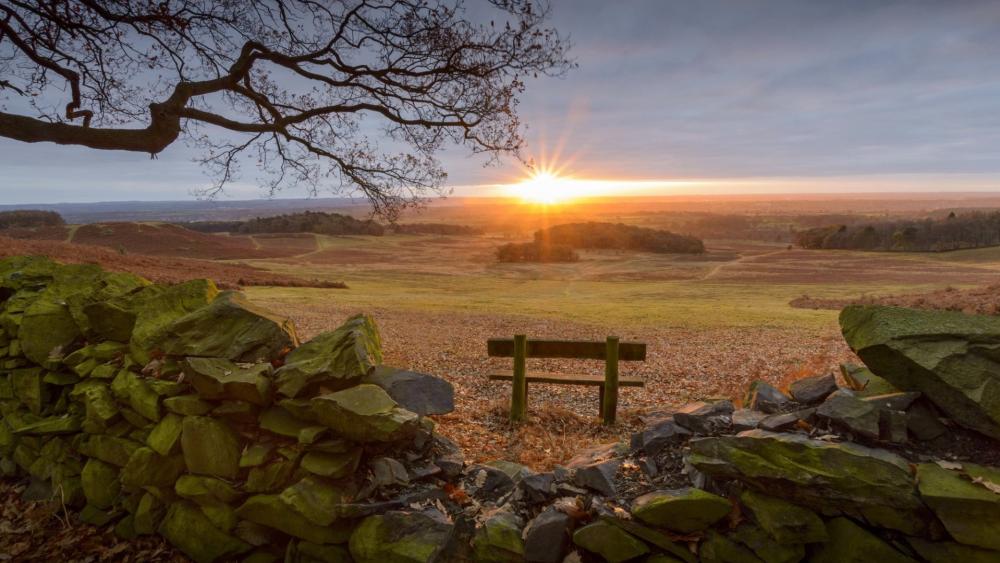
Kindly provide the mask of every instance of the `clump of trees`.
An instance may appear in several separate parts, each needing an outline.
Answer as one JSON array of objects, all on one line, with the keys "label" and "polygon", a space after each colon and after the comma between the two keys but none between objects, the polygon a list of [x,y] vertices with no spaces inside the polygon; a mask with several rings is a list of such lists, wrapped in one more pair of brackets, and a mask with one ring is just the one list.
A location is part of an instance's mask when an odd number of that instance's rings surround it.
[{"label": "clump of trees", "polygon": [[640,227],[618,223],[587,222],[559,225],[537,231],[535,235],[535,242],[544,246],[560,245],[580,249],[615,249],[641,251],[657,253],[703,253],[705,249],[702,241],[693,237],[677,234],[667,231]]},{"label": "clump of trees", "polygon": [[524,243],[508,243],[498,248],[496,253],[498,261],[507,263],[524,262],[552,263],[557,262],[575,262],[579,260],[579,255],[570,246],[543,244],[536,241]]},{"label": "clump of trees", "polygon": [[410,223],[406,224],[394,224],[389,227],[395,234],[422,234],[445,235],[480,235],[484,233],[482,229],[465,225],[461,225],[438,223]]},{"label": "clump of trees", "polygon": [[844,249],[890,251],[947,251],[1000,245],[1000,211],[988,212],[975,212],[959,215],[951,212],[945,219],[902,220],[854,225],[835,225],[805,230],[796,234],[796,241],[800,246],[810,249]]},{"label": "clump of trees", "polygon": [[386,229],[374,220],[360,220],[350,216],[335,213],[315,212],[306,212],[266,217],[259,217],[243,222],[235,232],[246,234],[271,233],[313,233],[331,235],[367,235],[382,236]]},{"label": "clump of trees", "polygon": [[244,221],[192,221],[188,222],[177,223],[178,225],[191,230],[204,233],[214,233],[237,232]]},{"label": "clump of trees", "polygon": [[46,227],[66,225],[61,215],[54,211],[32,210],[14,210],[0,212],[0,229]]}]

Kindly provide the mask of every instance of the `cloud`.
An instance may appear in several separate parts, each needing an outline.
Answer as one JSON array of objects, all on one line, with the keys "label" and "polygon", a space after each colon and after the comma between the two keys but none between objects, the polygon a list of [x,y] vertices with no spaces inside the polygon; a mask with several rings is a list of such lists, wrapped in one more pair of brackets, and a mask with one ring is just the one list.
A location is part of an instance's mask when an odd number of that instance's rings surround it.
[{"label": "cloud", "polygon": [[[1000,179],[1000,47],[1000,2],[965,0],[637,0],[553,0],[553,26],[571,35],[580,67],[563,79],[531,79],[520,109],[528,124],[529,153],[569,162],[574,174],[585,177],[634,179],[719,178],[877,178],[881,176],[927,178],[956,177],[950,188],[982,187],[984,180]],[[0,140],[0,185],[3,202],[38,200],[164,199],[183,198],[208,182],[192,159],[196,152],[178,144],[152,162],[144,155],[118,154]],[[509,158],[503,166],[487,168],[461,150],[447,150],[442,158],[459,193],[475,193],[469,186],[507,182],[523,173]],[[264,193],[245,184],[236,189],[241,198]]]}]

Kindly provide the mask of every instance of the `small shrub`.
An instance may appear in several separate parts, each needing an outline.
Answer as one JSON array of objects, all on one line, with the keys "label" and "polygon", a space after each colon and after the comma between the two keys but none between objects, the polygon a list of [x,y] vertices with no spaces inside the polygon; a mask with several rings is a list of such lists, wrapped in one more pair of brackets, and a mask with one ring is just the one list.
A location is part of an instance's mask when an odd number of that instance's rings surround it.
[{"label": "small shrub", "polygon": [[563,245],[549,245],[536,242],[526,243],[508,243],[498,248],[496,253],[498,261],[507,263],[522,262],[538,262],[543,263],[566,262],[575,262],[579,260],[579,256],[571,247]]}]

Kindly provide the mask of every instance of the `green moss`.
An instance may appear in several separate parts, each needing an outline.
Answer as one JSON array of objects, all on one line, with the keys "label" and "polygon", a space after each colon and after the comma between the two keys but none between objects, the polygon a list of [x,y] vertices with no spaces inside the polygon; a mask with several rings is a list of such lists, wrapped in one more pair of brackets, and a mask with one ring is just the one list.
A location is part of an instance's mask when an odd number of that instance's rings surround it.
[{"label": "green moss", "polygon": [[597,521],[577,529],[573,535],[573,542],[577,545],[586,550],[601,556],[610,563],[621,563],[648,553],[650,549],[643,542],[618,527],[602,521]]},{"label": "green moss", "polygon": [[683,489],[651,492],[634,500],[631,513],[638,519],[655,526],[663,527],[682,533],[688,533],[703,530],[725,517],[732,509],[732,504],[726,499],[696,488]]}]

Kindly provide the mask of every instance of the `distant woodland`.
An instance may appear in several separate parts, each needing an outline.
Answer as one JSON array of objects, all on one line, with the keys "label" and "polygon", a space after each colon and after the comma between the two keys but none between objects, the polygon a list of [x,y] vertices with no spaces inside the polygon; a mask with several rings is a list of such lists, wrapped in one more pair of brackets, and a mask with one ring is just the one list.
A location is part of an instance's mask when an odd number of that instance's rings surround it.
[{"label": "distant woodland", "polygon": [[668,231],[640,227],[618,223],[608,223],[589,222],[559,225],[535,232],[535,243],[542,245],[561,245],[577,249],[614,249],[640,251],[658,253],[703,253],[705,249],[702,241],[694,237],[676,234]]},{"label": "distant woodland", "polygon": [[333,213],[305,211],[305,212],[257,218],[245,221],[204,221],[181,223],[186,228],[206,233],[262,234],[269,233],[311,233],[331,235],[368,235],[381,236],[389,232],[401,234],[468,235],[481,235],[483,230],[463,225],[432,223],[393,224],[386,226],[372,220],[360,220],[348,215]]},{"label": "distant woodland", "polygon": [[393,224],[388,227],[391,231],[397,234],[423,234],[446,235],[480,235],[484,233],[482,229],[474,227],[462,225],[439,223],[408,223],[406,224]]},{"label": "distant woodland", "polygon": [[56,212],[52,211],[30,210],[14,210],[0,212],[0,229],[17,228],[26,228],[60,226],[64,225],[66,221]]},{"label": "distant woodland", "polygon": [[801,231],[796,234],[796,242],[804,248],[815,249],[845,249],[891,251],[947,251],[1000,245],[1000,212],[974,212],[957,215],[953,212],[943,219],[900,220],[851,225],[835,225]]},{"label": "distant woodland", "polygon": [[702,241],[693,237],[675,234],[667,231],[613,223],[588,222],[559,225],[537,231],[532,242],[507,244],[498,248],[497,257],[500,262],[572,262],[580,259],[575,249],[605,249],[626,250],[659,253],[701,253],[705,251]]},{"label": "distant woodland", "polygon": [[540,244],[534,241],[525,243],[510,243],[500,246],[496,253],[498,261],[507,263],[528,262],[548,263],[563,262],[575,262],[579,260],[579,255],[573,248],[563,245],[552,245]]}]

